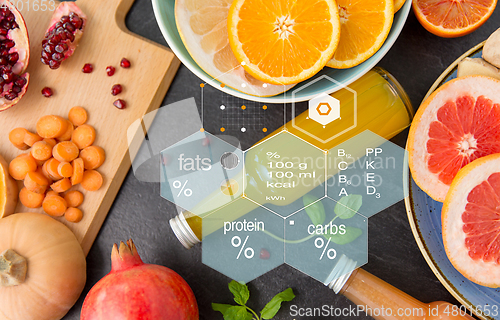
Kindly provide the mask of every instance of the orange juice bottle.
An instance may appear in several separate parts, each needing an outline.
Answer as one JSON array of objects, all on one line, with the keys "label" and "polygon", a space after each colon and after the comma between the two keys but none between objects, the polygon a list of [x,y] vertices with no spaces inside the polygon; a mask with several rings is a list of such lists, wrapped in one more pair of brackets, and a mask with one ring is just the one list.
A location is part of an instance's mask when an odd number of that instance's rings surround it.
[{"label": "orange juice bottle", "polygon": [[[368,130],[386,139],[390,139],[410,125],[414,113],[408,97],[404,90],[394,77],[381,68],[375,68],[349,86],[350,90],[342,89],[330,95],[342,102],[342,120],[348,120],[357,121],[356,127],[341,135],[335,134],[343,129],[335,127],[335,133],[317,122],[309,119],[307,111],[301,114],[284,126],[289,132],[323,150],[329,150],[346,141],[364,131]],[[171,226],[178,239],[187,249],[202,240],[202,217],[185,211],[170,221]],[[246,202],[241,206],[236,208],[227,221],[235,220],[258,207],[255,202]],[[312,185],[308,188],[292,189],[286,194],[286,201],[279,205],[286,205],[298,199],[318,185]],[[226,203],[222,200],[217,200],[223,196],[221,192],[216,191],[197,205],[202,208],[216,208],[218,203]],[[276,145],[277,149],[286,150],[294,146],[282,145]],[[282,127],[265,138],[268,139],[282,131]],[[244,192],[256,187],[248,184]],[[351,108],[357,98],[357,109]],[[308,132],[317,137],[316,139],[302,131]],[[355,99],[351,90],[358,92]],[[244,186],[244,181],[237,181],[240,186]],[[360,146],[361,153],[365,149]],[[260,181],[261,186],[264,181]]]}]

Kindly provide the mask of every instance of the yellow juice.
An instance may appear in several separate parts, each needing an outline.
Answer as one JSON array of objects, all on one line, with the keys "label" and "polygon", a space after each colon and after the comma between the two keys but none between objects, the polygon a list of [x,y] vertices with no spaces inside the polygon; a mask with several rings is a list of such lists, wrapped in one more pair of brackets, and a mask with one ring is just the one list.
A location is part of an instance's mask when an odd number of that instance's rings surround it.
[{"label": "yellow juice", "polygon": [[[380,68],[375,68],[349,86],[353,90],[357,92],[356,98],[350,90],[342,89],[331,95],[341,102],[340,109],[341,123],[331,123],[324,127],[316,121],[309,119],[307,111],[301,114],[291,121],[268,136],[261,142],[283,132],[284,127],[290,133],[325,151],[323,156],[326,157],[326,153],[359,134],[368,130],[386,139],[390,139],[410,125],[413,114],[413,110],[405,92],[393,77]],[[268,180],[268,172],[262,169],[269,164],[269,157],[265,156],[270,152],[277,152],[283,158],[293,158],[297,153],[299,157],[307,156],[296,145],[292,138],[281,143],[279,137],[275,137],[266,143],[264,148],[257,147],[246,153],[245,173],[234,178],[240,186],[244,186],[244,192],[252,199],[264,205],[268,190],[265,186]],[[260,206],[256,203],[240,199],[236,204],[224,206],[227,202],[227,197],[219,190],[215,190],[213,194],[199,203],[196,208],[211,208],[203,211],[192,210],[196,212],[205,212],[201,217],[188,212],[183,212],[183,230],[187,230],[198,239],[202,239],[202,230],[201,226],[202,218],[215,213],[217,217],[221,217],[220,223],[212,223],[208,230],[205,226],[203,237],[222,227],[223,220],[232,222]],[[325,168],[318,167],[314,169],[318,173],[314,183],[308,183],[296,188],[279,190],[285,201],[271,202],[276,205],[285,206],[295,201],[335,174],[335,170],[329,170],[325,177]],[[374,141],[364,141],[358,146],[359,154],[353,153],[353,157],[362,157],[366,147],[374,147]],[[179,238],[178,222],[173,222],[174,231]],[[321,157],[321,151],[317,150],[317,158]],[[357,101],[357,109],[353,108]],[[301,163],[307,163],[304,159]]]}]

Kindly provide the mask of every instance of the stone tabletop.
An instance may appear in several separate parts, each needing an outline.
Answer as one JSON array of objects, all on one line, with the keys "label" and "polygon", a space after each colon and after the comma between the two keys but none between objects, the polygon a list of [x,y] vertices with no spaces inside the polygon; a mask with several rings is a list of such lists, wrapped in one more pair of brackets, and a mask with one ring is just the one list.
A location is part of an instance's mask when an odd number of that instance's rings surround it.
[{"label": "stone tabletop", "polygon": [[[133,238],[143,261],[166,266],[176,271],[189,283],[197,299],[200,311],[200,319],[222,319],[221,314],[211,310],[211,302],[232,303],[232,297],[227,288],[227,284],[231,279],[202,264],[200,244],[188,251],[177,241],[168,223],[169,219],[177,214],[174,206],[160,196],[160,184],[142,182],[129,172],[93,246],[88,256],[88,278],[86,287],[79,300],[64,320],[77,320],[85,296],[93,285],[110,271],[110,254],[113,243]],[[404,203],[401,201],[369,219],[369,262],[363,268],[421,301],[427,302],[442,300],[457,303],[450,293],[443,287],[429,267],[421,254],[413,237],[408,221]],[[500,27],[500,8],[497,8],[488,21],[474,33],[457,39],[445,39],[432,35],[423,28],[411,11],[400,36],[390,51],[378,64],[394,75],[406,90],[416,108],[438,76],[454,61],[467,50],[486,39],[493,31]],[[337,296],[325,286],[306,275],[285,264],[248,283],[251,294],[249,305],[259,311],[277,292],[292,287],[297,296],[292,303],[285,303],[275,319],[307,319],[290,315],[290,306],[294,304],[303,308],[320,308],[324,305],[342,308],[354,305],[342,296]],[[166,46],[153,14],[151,0],[136,0],[126,20],[127,25],[131,31]],[[199,102],[199,79],[182,64],[164,100],[163,105],[194,97]],[[244,150],[262,138],[263,134],[243,134],[238,135]],[[281,117],[272,117],[265,121],[269,128],[275,129],[283,124]],[[404,147],[407,134],[407,130],[391,140]],[[371,319],[366,316],[344,318],[347,319]],[[207,122],[216,120],[208,117]]]}]

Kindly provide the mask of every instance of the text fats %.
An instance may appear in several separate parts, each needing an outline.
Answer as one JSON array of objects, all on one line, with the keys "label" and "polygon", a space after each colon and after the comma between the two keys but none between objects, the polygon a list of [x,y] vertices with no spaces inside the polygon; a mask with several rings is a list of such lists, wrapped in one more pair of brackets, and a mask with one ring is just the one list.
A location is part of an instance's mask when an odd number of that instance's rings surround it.
[{"label": "text fats %", "polygon": [[188,197],[192,196],[192,189],[186,188],[187,183],[188,185],[188,180],[185,181],[183,185],[181,182],[182,181],[177,180],[173,182],[173,188],[176,189],[180,189],[177,195],[178,198],[183,192],[184,194],[184,196]]},{"label": "text fats %", "polygon": [[278,159],[280,158],[280,155],[276,152],[272,153],[274,152],[267,152],[266,154],[269,158],[273,158]]},{"label": "text fats %", "polygon": [[246,249],[245,247],[249,237],[247,235],[242,245],[242,239],[238,236],[234,236],[231,240],[231,243],[234,248],[240,247],[240,249],[236,259],[239,259],[243,252],[246,259],[251,259],[253,258],[255,253],[253,248],[247,247]]},{"label": "text fats %", "polygon": [[325,246],[324,238],[319,237],[315,239],[315,247],[319,249],[323,248],[323,250],[319,260],[322,260],[326,252],[328,259],[332,260],[336,258],[336,250],[332,248],[328,250],[328,246],[331,240],[331,238],[329,238]]}]

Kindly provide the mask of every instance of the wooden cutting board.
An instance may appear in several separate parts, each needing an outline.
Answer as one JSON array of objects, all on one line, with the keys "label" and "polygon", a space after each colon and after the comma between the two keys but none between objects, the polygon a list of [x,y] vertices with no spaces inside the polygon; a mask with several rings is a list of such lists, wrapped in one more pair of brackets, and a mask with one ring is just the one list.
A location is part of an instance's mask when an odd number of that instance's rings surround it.
[{"label": "wooden cutting board", "polygon": [[[31,55],[28,71],[31,77],[27,93],[17,105],[10,109],[0,113],[0,153],[8,162],[22,152],[11,145],[8,139],[8,132],[17,127],[23,127],[34,132],[37,119],[42,115],[51,114],[67,117],[69,109],[74,106],[81,106],[88,110],[89,116],[88,123],[96,128],[97,138],[94,144],[104,148],[107,156],[105,163],[98,170],[104,177],[104,185],[97,192],[85,192],[79,185],[75,188],[84,192],[85,200],[81,208],[84,213],[84,219],[78,223],[69,223],[63,218],[59,219],[73,231],[87,254],[107,214],[130,167],[131,160],[128,154],[127,137],[127,129],[132,122],[143,117],[147,113],[159,107],[179,66],[180,62],[169,49],[131,33],[126,29],[124,19],[134,0],[77,0],[77,4],[88,17],[86,29],[80,43],[73,56],[63,62],[59,69],[52,70],[40,62],[41,43],[53,11],[37,11],[32,2],[19,0],[18,8],[22,12],[29,31]],[[119,83],[124,87],[123,92],[118,97],[111,96],[111,86]],[[119,97],[127,102],[126,110],[119,110],[113,106],[113,101]],[[41,89],[46,85],[54,90],[54,95],[48,99],[41,95]],[[92,63],[95,70],[90,74],[84,74],[81,70],[85,63]],[[122,57],[128,58],[132,65],[130,69],[124,69],[119,66]],[[115,76],[108,77],[104,69],[110,65],[116,68]],[[19,202],[16,212],[43,211],[24,208]],[[49,0],[42,0],[50,7]]]}]

